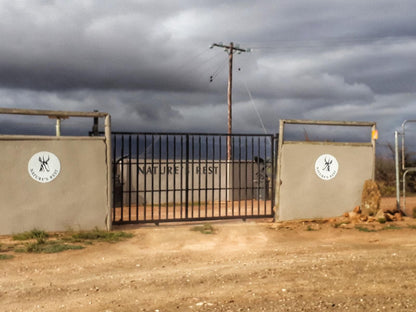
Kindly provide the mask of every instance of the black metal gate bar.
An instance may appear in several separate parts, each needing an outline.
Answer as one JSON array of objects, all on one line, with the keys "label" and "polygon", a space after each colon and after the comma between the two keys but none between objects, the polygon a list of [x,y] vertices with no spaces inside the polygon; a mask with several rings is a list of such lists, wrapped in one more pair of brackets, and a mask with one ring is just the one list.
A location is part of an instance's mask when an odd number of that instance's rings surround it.
[{"label": "black metal gate bar", "polygon": [[182,221],[192,221],[239,218],[261,218],[273,216],[274,197],[275,143],[276,137],[270,135],[232,134],[232,160],[227,159],[225,142],[228,134],[141,133],[113,132],[113,183],[114,187],[113,210],[113,224],[138,223],[152,223]]}]

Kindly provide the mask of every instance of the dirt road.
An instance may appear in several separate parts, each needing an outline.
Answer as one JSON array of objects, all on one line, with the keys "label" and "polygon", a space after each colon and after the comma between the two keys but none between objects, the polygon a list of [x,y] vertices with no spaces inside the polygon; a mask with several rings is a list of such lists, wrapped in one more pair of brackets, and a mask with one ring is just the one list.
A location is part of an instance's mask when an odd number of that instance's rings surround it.
[{"label": "dirt road", "polygon": [[333,224],[300,223],[284,224],[277,228],[270,222],[245,222],[240,221],[213,223],[216,233],[207,235],[190,230],[194,225],[175,225],[147,226],[126,230],[133,232],[135,237],[115,244],[97,243],[82,250],[71,250],[56,254],[16,254],[14,259],[0,261],[0,311],[283,311],[416,311],[416,232],[414,219],[407,219],[392,226],[381,225],[376,232],[365,232],[356,228],[335,228]]}]

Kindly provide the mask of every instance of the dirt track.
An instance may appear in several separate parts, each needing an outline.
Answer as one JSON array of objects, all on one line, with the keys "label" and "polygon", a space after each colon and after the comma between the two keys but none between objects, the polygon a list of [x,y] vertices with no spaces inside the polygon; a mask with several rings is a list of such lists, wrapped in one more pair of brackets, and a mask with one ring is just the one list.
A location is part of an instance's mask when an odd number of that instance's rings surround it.
[{"label": "dirt track", "polygon": [[284,223],[277,228],[270,222],[246,222],[238,221],[212,223],[217,233],[208,235],[189,230],[195,225],[178,225],[144,226],[125,229],[135,234],[134,238],[115,244],[98,243],[83,250],[74,250],[56,254],[16,254],[14,259],[0,261],[0,311],[322,311],[416,311],[416,232],[414,219],[405,219],[389,229],[382,230],[386,225],[378,225],[377,232],[364,232],[354,228],[335,228],[334,224],[304,223]]}]

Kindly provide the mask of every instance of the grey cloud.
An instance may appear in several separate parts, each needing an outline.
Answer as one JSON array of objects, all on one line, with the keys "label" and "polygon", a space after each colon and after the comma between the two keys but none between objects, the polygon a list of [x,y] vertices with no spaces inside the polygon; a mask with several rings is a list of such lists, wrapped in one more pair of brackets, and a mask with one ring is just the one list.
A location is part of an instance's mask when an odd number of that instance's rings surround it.
[{"label": "grey cloud", "polygon": [[[207,49],[211,43],[220,41],[240,43],[242,47],[253,48],[253,52],[234,56],[234,83],[233,87],[234,129],[241,132],[263,131],[248,93],[249,91],[268,131],[276,131],[278,118],[297,118],[375,120],[386,134],[401,120],[416,113],[411,102],[415,95],[414,81],[416,64],[414,60],[416,31],[414,25],[416,14],[412,0],[395,3],[385,0],[373,2],[355,0],[346,2],[328,0],[306,1],[258,1],[255,6],[249,1],[122,1],[34,1],[0,1],[0,35],[3,43],[0,47],[0,106],[9,107],[91,111],[97,109],[111,113],[115,130],[137,130],[226,131],[227,54],[220,49]],[[0,129],[16,129],[25,123],[14,123],[1,118]],[[90,125],[71,121],[65,124],[68,130],[75,131]],[[210,84],[208,77],[212,75],[216,76]]]}]

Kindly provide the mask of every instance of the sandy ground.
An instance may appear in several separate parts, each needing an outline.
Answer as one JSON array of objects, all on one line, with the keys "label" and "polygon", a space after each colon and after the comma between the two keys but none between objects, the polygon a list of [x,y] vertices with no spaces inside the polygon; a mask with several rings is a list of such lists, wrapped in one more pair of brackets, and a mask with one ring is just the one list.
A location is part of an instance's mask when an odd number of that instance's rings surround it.
[{"label": "sandy ground", "polygon": [[168,224],[124,227],[123,230],[134,233],[133,238],[115,244],[97,243],[82,250],[73,250],[55,254],[16,254],[14,259],[0,261],[0,311],[9,311],[322,311],[416,311],[416,219],[404,218],[406,220],[392,224],[377,224],[377,232],[363,232],[353,226],[335,227],[333,223],[301,222],[274,224],[270,220],[219,222],[211,223],[216,230],[216,234],[204,234],[190,230],[195,224]]}]

